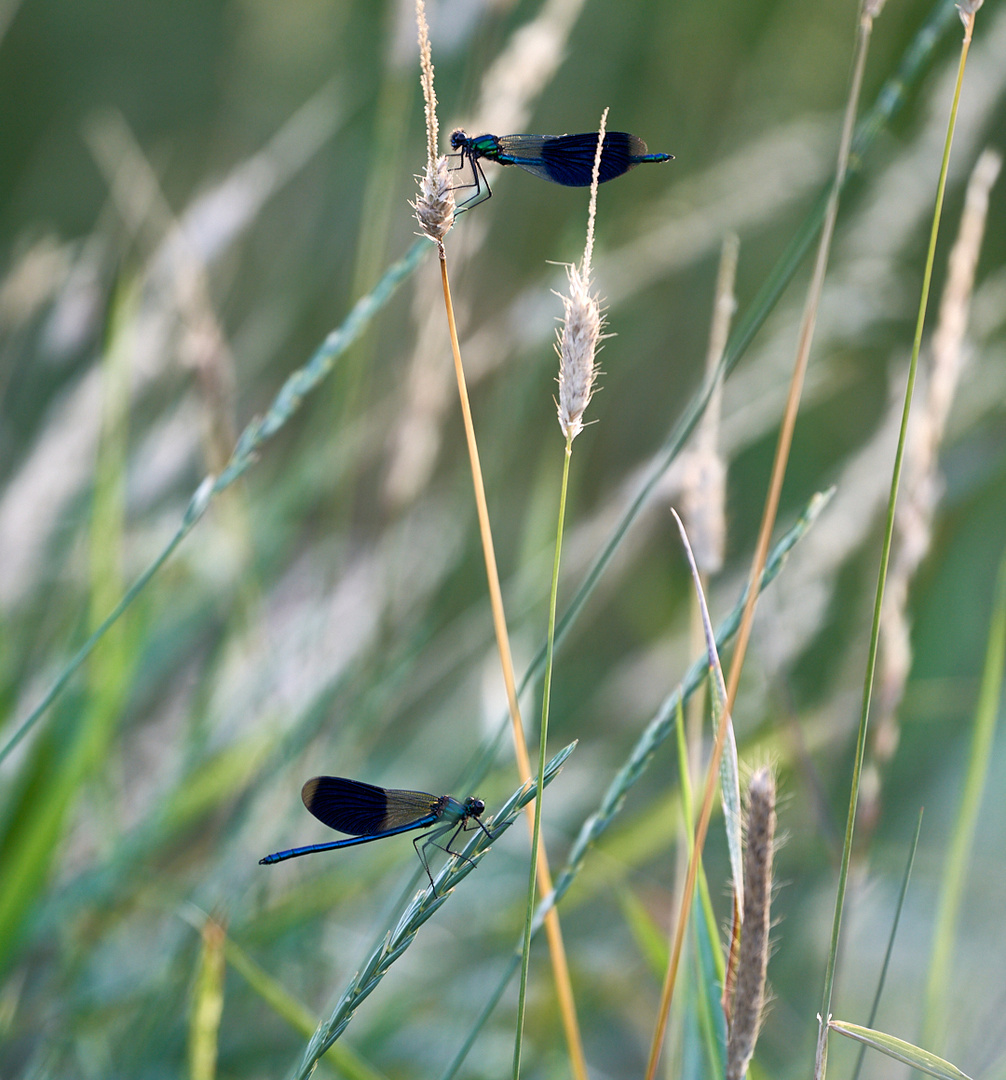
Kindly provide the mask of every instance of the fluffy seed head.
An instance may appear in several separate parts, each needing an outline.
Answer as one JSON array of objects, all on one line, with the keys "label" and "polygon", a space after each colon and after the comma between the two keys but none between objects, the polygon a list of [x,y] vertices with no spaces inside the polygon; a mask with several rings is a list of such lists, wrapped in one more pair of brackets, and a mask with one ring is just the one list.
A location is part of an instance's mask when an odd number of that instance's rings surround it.
[{"label": "fluffy seed head", "polygon": [[440,242],[452,226],[455,214],[455,201],[446,154],[442,155],[427,165],[426,173],[420,179],[420,192],[414,205],[417,219],[425,235],[436,242]]},{"label": "fluffy seed head", "polygon": [[558,416],[561,430],[570,443],[583,428],[582,416],[591,398],[598,370],[595,359],[598,346],[602,338],[603,321],[598,296],[591,295],[589,278],[574,265],[567,267],[569,286],[568,294],[561,297],[564,309],[563,325],[558,334],[557,351],[560,357]]},{"label": "fluffy seed head", "polygon": [[759,1028],[763,1017],[769,940],[773,845],[776,823],[776,793],[774,777],[769,768],[760,768],[752,777],[748,790],[748,809],[744,869],[745,881],[744,910],[732,1014],[728,1039],[726,1080],[743,1080],[754,1051]]}]

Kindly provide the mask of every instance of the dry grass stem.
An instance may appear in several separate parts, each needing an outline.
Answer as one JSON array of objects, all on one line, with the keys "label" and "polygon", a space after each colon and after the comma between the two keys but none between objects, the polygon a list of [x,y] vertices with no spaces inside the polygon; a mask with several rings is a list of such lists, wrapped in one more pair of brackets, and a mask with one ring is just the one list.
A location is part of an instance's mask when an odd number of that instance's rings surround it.
[{"label": "dry grass stem", "polygon": [[[839,205],[839,200],[851,150],[856,116],[868,49],[872,34],[872,20],[865,6],[861,10],[850,89],[847,99],[834,176],[823,221],[811,279],[803,309],[791,382],[780,427],[772,470],[749,580],[753,583],[759,579],[775,522],[810,354]],[[757,590],[750,588],[744,616],[738,635],[737,644],[729,675],[727,713],[731,712],[735,701],[753,622]]]},{"label": "dry grass stem", "polygon": [[[449,282],[445,249],[440,236],[428,234],[438,242],[443,293],[466,440],[469,453],[477,513],[485,561],[494,628],[508,700],[517,764],[522,780],[531,780],[532,774],[518,698],[514,670],[483,481]],[[560,1011],[569,1051],[571,1065],[576,1080],[586,1080],[586,1068],[561,929],[554,907],[545,915],[545,926],[556,985]],[[552,880],[544,844],[538,842],[533,855],[542,894],[552,892]],[[417,0],[417,15],[420,27],[420,46],[422,51],[425,22],[421,12],[422,0]],[[527,811],[529,830],[534,831],[534,804],[528,804]],[[428,69],[432,97],[432,64]],[[424,60],[424,89],[428,66]]]},{"label": "dry grass stem", "polygon": [[745,888],[744,913],[732,1015],[728,1039],[726,1080],[742,1080],[753,1054],[764,1011],[765,989],[769,944],[773,849],[776,820],[775,805],[776,799],[775,780],[769,768],[763,766],[753,775],[748,790],[747,838],[744,861]]}]

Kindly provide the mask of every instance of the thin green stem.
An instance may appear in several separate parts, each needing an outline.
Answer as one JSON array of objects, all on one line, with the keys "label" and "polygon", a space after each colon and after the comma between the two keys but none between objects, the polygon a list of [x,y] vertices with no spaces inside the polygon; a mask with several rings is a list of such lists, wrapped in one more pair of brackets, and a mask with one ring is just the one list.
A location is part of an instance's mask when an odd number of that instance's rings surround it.
[{"label": "thin green stem", "polygon": [[[853,66],[834,178],[827,199],[814,267],[802,317],[794,366],[776,447],[768,489],[750,573],[752,586],[760,579],[774,529],[800,403],[841,194],[848,168],[864,68],[872,31],[872,17],[861,9]],[[694,850],[690,853],[681,906],[678,911],[670,959],[662,992],[646,1073],[646,1080],[654,1080],[666,1032],[697,876],[697,860],[701,858],[711,817],[717,779],[725,747],[731,745],[730,717],[734,707],[753,622],[758,590],[751,586],[738,635],[705,783],[703,798],[695,835]],[[726,790],[722,789],[726,805]]]},{"label": "thin green stem", "polygon": [[[865,1027],[874,1028],[878,1010],[888,971],[898,926],[904,906],[920,836],[923,817],[923,811],[920,807],[915,833],[910,847],[909,856],[905,870],[882,966],[869,1016]],[[866,1044],[861,1044],[858,1052],[852,1080],[859,1080],[866,1049]]]},{"label": "thin green stem", "polygon": [[537,876],[537,860],[534,855],[539,850],[543,787],[542,782],[546,750],[554,649],[558,582],[571,452],[571,437],[567,436],[564,455],[556,540],[550,596],[539,744],[538,786],[534,806],[534,818],[522,955],[516,1032],[513,1062],[513,1080],[518,1080],[524,1027],[527,982]]},{"label": "thin green stem", "polygon": [[821,1009],[815,1071],[816,1080],[824,1080],[827,1063],[827,1038],[844,901],[847,886],[860,782],[865,751],[868,722],[879,642],[880,620],[891,549],[896,505],[905,448],[907,430],[924,327],[951,150],[973,20],[970,15],[961,52],[958,75],[947,131],[923,280],[898,442],[892,475],[872,623],[848,813]]},{"label": "thin green stem", "polygon": [[[556,640],[562,644],[633,524],[650,501],[659,484],[695,428],[719,380],[725,380],[736,367],[796,273],[822,225],[833,182],[829,181],[732,331],[716,370],[709,374],[652,458],[643,480],[557,623]],[[909,98],[909,93],[925,71],[947,26],[957,18],[954,0],[937,0],[928,20],[921,27],[904,54],[896,71],[885,81],[869,113],[857,124],[842,187],[861,167],[878,136]],[[541,670],[544,660],[544,648],[539,648],[520,682],[517,692],[522,693]]]},{"label": "thin green stem", "polygon": [[[567,856],[566,864],[556,878],[554,891],[548,892],[540,903],[532,928],[532,937],[569,890],[585,862],[588,852],[612,824],[623,808],[628,792],[647,770],[658,750],[673,731],[681,710],[681,706],[708,677],[708,657],[704,651],[689,667],[678,686],[669,694],[636,742],[627,760],[611,780],[596,810],[586,818]],[[798,520],[777,543],[767,563],[759,586],[763,591],[782,570],[788,554],[817,520],[832,495],[828,493],[814,495]],[[518,941],[496,988],[486,996],[486,1003],[465,1039],[463,1044],[442,1075],[441,1080],[453,1080],[520,963],[522,952]],[[737,631],[746,597],[746,589],[732,611],[720,624],[716,636],[717,650],[722,651]]]}]

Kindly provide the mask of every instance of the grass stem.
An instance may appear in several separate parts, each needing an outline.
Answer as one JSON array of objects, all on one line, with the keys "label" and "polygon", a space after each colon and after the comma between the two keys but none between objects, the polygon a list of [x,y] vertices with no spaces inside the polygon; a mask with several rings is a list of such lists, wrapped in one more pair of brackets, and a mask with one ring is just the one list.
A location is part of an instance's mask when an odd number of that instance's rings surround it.
[{"label": "grass stem", "polygon": [[890,557],[898,490],[904,456],[908,424],[920,352],[953,137],[974,18],[974,13],[964,16],[966,30],[960,57],[957,80],[949,118],[922,285],[919,308],[905,394],[900,432],[892,474],[869,646],[845,834],[819,1022],[815,1067],[815,1080],[824,1080],[827,1064],[827,1040],[844,901],[848,879],[854,829],[877,655],[885,585]]},{"label": "grass stem", "polygon": [[798,410],[841,193],[847,171],[866,57],[871,36],[873,18],[863,5],[860,12],[853,72],[846,107],[834,179],[828,197],[813,271],[800,329],[795,363],[775,454],[770,482],[749,579],[750,585],[729,675],[726,705],[721,715],[707,775],[702,805],[675,934],[671,960],[662,994],[646,1077],[653,1080],[666,1028],[697,872],[709,825],[720,762],[751,631],[758,592],[753,586],[761,577],[775,523]]},{"label": "grass stem", "polygon": [[[531,850],[538,851],[540,842],[541,804],[542,787],[540,782],[546,751],[553,663],[558,581],[568,486],[569,467],[573,435],[567,435],[564,453],[555,550],[550,594],[545,668],[543,685],[541,726],[539,741],[539,786],[536,799]],[[513,1063],[514,1080],[519,1076],[526,998],[526,991],[533,920],[536,879],[536,863],[531,860],[527,898],[518,1006],[518,1021],[516,1030]],[[581,1046],[578,1042],[579,1065],[574,1065],[574,1073],[586,1076],[586,1068]]]},{"label": "grass stem", "polygon": [[[458,389],[472,473],[477,513],[485,560],[492,615],[510,714],[515,752],[520,778],[528,782],[533,776],[520,712],[512,659],[482,474],[458,339],[448,275],[445,251],[441,243],[439,250],[443,290]],[[576,1017],[570,977],[558,916],[553,907],[546,916],[545,925],[565,1033],[576,1080],[586,1080],[582,1042]],[[535,838],[534,823],[536,800],[526,808],[542,895],[552,892],[552,879],[543,845]]]}]

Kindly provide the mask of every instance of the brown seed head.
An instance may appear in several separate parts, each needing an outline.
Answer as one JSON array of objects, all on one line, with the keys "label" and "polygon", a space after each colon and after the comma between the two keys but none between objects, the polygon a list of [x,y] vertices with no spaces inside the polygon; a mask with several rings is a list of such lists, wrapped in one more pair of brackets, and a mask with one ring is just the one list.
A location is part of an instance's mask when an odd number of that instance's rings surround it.
[{"label": "brown seed head", "polygon": [[744,863],[745,885],[743,919],[734,998],[728,1042],[726,1080],[742,1080],[752,1057],[763,1015],[769,942],[773,847],[776,822],[775,804],[776,796],[775,782],[771,769],[761,768],[755,772],[749,784],[747,830]]}]

